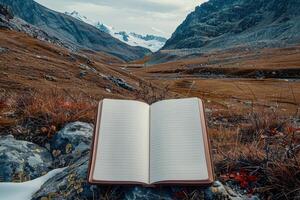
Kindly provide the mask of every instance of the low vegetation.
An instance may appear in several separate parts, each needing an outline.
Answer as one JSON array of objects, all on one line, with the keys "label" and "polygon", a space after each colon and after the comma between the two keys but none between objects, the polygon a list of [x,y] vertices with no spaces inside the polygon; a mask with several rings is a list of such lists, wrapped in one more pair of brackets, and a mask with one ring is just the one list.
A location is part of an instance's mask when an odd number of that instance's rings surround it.
[{"label": "low vegetation", "polygon": [[[222,181],[242,193],[250,195],[257,194],[267,199],[291,199],[300,197],[300,130],[297,126],[297,119],[299,122],[299,113],[295,113],[295,115],[290,117],[282,117],[274,110],[266,109],[260,112],[256,112],[254,110],[242,120],[235,127],[229,126],[224,127],[222,124],[218,127],[210,125],[209,132],[211,136],[214,163],[217,179]],[[50,93],[27,93],[20,95],[5,93],[1,94],[0,101],[0,125],[2,134],[13,134],[18,138],[32,141],[42,145],[68,122],[77,121],[93,122],[95,116],[97,101],[91,98],[77,94],[69,94],[53,91]],[[177,195],[187,199],[197,199],[197,192],[193,190],[187,190]],[[155,100],[153,95],[145,96],[140,98],[150,98],[145,100],[150,102]],[[209,125],[215,118],[209,115]],[[226,118],[225,113],[222,117]],[[163,98],[157,96],[158,99]]]},{"label": "low vegetation", "polygon": [[237,130],[225,131],[221,128],[212,132],[212,140],[214,152],[214,158],[216,170],[219,179],[223,181],[236,186],[240,189],[249,194],[257,193],[266,199],[295,199],[299,198],[300,178],[300,130],[297,126],[295,120],[299,119],[298,115],[288,118],[283,119],[274,111],[267,111],[259,113],[250,113],[248,120],[249,124],[246,126],[240,126]]},{"label": "low vegetation", "polygon": [[79,121],[92,122],[95,117],[96,105],[96,101],[92,99],[88,99],[85,95],[84,97],[79,94],[75,94],[69,95],[65,93],[64,94],[54,91],[46,93],[25,93],[21,95],[9,94],[2,94],[0,98],[0,126],[3,131],[1,132],[8,134],[12,134],[19,138],[28,140],[42,144],[49,138],[51,138],[55,132],[63,127],[67,122]]}]

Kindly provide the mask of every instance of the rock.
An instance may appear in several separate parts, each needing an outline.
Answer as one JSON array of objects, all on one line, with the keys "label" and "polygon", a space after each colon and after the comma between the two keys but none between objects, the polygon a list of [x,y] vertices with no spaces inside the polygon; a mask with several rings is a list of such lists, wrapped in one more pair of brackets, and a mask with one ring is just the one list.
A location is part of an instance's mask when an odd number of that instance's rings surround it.
[{"label": "rock", "polygon": [[14,16],[12,12],[9,8],[9,7],[1,5],[0,6],[0,14],[4,16],[7,20],[9,20],[13,19]]},{"label": "rock", "polygon": [[8,48],[2,47],[0,47],[0,54],[3,53],[4,53],[8,52]]},{"label": "rock", "polygon": [[90,67],[84,64],[80,64],[79,67],[80,69],[85,70],[89,70],[90,68]]},{"label": "rock", "polygon": [[[141,186],[108,186],[92,185],[88,183],[87,177],[89,158],[89,151],[93,133],[93,125],[88,123],[78,122],[74,122],[68,124],[54,136],[50,144],[45,145],[50,150],[55,158],[55,162],[53,164],[51,155],[48,150],[32,143],[24,141],[15,140],[13,136],[0,137],[0,177],[5,181],[22,181],[39,177],[50,170],[53,165],[58,167],[67,166],[64,170],[55,175],[43,184],[39,190],[32,197],[33,200],[47,199],[56,200],[91,199],[113,199],[136,200],[143,199],[148,200],[165,199],[163,200],[182,199],[205,199],[209,200],[216,199],[230,199],[235,200],[250,199],[250,198],[239,194],[228,186],[216,181],[210,186],[197,186],[191,187],[169,186],[149,188]],[[251,199],[258,199],[254,195]]]},{"label": "rock", "polygon": [[[80,64],[79,67],[81,69],[83,70],[81,71],[87,71],[85,70],[90,71],[94,73],[97,73],[97,70],[94,68],[84,64]],[[86,62],[89,63],[91,64],[91,62]],[[88,58],[87,60],[89,60]]]},{"label": "rock", "polygon": [[62,200],[85,199],[99,199],[99,188],[96,186],[88,184],[87,180],[88,161],[89,157],[87,153],[85,156],[67,168],[62,172],[56,175],[47,181],[41,188],[38,192],[33,195],[32,200],[48,199],[55,200]]},{"label": "rock", "polygon": [[3,75],[8,77],[10,75],[6,72],[2,72]]},{"label": "rock", "polygon": [[[87,182],[87,175],[89,155],[87,154],[80,159],[62,172],[56,175],[52,178],[47,181],[36,194],[34,194],[32,199],[35,200],[46,198],[53,200],[93,199],[102,199],[106,196],[106,199],[123,199],[127,200],[138,199],[152,200],[161,199],[171,200],[177,197],[180,192],[184,188],[176,187],[150,188],[139,186],[114,186],[110,187],[91,185]],[[203,193],[199,192],[204,197],[210,197],[206,199],[211,199],[217,195],[212,194],[210,187],[202,189],[202,188],[198,191],[203,191]]]},{"label": "rock", "polygon": [[79,77],[82,78],[84,78],[87,74],[87,72],[85,71],[80,71]]},{"label": "rock", "polygon": [[53,82],[57,81],[57,78],[53,76],[47,75],[45,75],[44,78],[49,81],[55,81]]},{"label": "rock", "polygon": [[61,131],[57,132],[51,142],[50,147],[54,160],[55,165],[61,167],[66,166],[73,163],[77,160],[82,157],[83,154],[89,151],[92,139],[93,133],[93,125],[88,123],[80,122],[75,122],[67,124]]},{"label": "rock", "polygon": [[130,85],[123,80],[124,79],[113,77],[114,76],[110,76],[106,78],[111,81],[116,85],[120,87],[130,91],[134,91],[134,90],[133,86]]},{"label": "rock", "polygon": [[212,193],[217,195],[216,196],[220,195],[218,194],[225,195],[229,198],[228,199],[236,198],[239,199],[240,196],[233,191],[233,190],[228,187],[223,185],[221,182],[217,181],[215,181],[211,189]]},{"label": "rock", "polygon": [[99,199],[113,199],[136,200],[143,199],[148,200],[165,199],[163,200],[182,199],[205,199],[209,200],[216,199],[231,199],[235,200],[244,199],[248,199],[247,197],[243,197],[237,194],[235,195],[229,194],[222,183],[217,181],[212,186],[202,187],[188,187],[170,186],[150,188],[139,186],[108,186],[92,185],[87,182],[87,177],[89,154],[87,153],[73,164],[68,167],[61,173],[57,174],[46,182],[37,193],[33,194],[33,200],[47,199],[55,200],[92,199],[90,200]]},{"label": "rock", "polygon": [[92,65],[93,63],[93,61],[89,59],[87,59],[86,62],[88,65]]},{"label": "rock", "polygon": [[41,176],[51,170],[52,162],[52,157],[50,153],[46,149],[39,146],[30,142],[17,140],[11,135],[7,136],[0,137],[0,181],[9,182],[16,182],[30,180],[34,179]]},{"label": "rock", "polygon": [[29,75],[28,80],[38,80],[36,77],[30,76]]},{"label": "rock", "polygon": [[174,199],[174,194],[170,188],[166,188],[162,190],[160,190],[157,188],[149,188],[138,186],[134,186],[136,187],[130,187],[127,189],[123,189],[122,193],[124,194],[124,200],[138,200],[142,199],[149,200],[155,200],[159,199],[170,200]]},{"label": "rock", "polygon": [[69,54],[68,56],[68,60],[72,62],[76,62],[77,60],[76,56],[72,54]]}]

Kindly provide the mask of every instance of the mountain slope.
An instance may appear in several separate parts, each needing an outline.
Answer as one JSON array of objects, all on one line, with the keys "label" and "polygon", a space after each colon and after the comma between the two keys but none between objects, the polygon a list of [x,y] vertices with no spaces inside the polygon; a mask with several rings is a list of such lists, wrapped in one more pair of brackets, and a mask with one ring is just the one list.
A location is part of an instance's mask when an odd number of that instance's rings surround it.
[{"label": "mountain slope", "polygon": [[284,46],[288,44],[300,43],[300,1],[296,0],[210,0],[195,9],[177,29],[166,43],[163,49],[201,48],[203,50],[224,49],[239,46],[261,47],[270,46]]},{"label": "mountain slope", "polygon": [[41,29],[35,26],[30,24],[19,18],[14,16],[12,12],[4,6],[0,4],[0,29],[8,30],[12,30],[25,33],[30,36],[34,38],[38,39],[42,41],[46,41],[53,44],[63,47],[67,48],[71,48],[68,44],[63,42],[53,35],[50,35]]},{"label": "mountain slope", "polygon": [[43,30],[49,34],[55,36],[65,43],[67,43],[71,46],[75,48],[86,48],[91,49],[97,51],[102,51],[113,55],[123,59],[127,61],[132,60],[138,59],[143,57],[150,52],[149,50],[144,48],[138,47],[133,47],[126,44],[112,37],[108,34],[104,32],[100,31],[96,28],[90,25],[66,15],[61,13],[56,12],[44,7],[37,3],[32,0],[0,0],[0,4],[8,5],[16,16],[22,19],[28,23],[33,25]]},{"label": "mountain slope", "polygon": [[159,49],[163,47],[167,39],[163,37],[154,35],[143,35],[132,32],[127,33],[126,31],[119,31],[112,27],[98,21],[99,22],[94,22],[86,17],[81,15],[78,12],[74,11],[70,13],[69,12],[65,12],[66,15],[69,15],[79,20],[94,26],[98,29],[109,34],[115,38],[116,38],[129,45],[134,46],[138,46],[143,47],[149,49],[154,52],[159,50]]}]

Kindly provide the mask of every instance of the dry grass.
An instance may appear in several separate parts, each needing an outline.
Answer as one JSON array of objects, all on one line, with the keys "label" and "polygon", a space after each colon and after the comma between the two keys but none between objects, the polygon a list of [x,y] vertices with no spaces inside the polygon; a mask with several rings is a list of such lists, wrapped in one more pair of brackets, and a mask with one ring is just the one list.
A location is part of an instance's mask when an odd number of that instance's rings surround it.
[{"label": "dry grass", "polygon": [[45,126],[54,125],[60,127],[65,124],[69,122],[76,121],[83,121],[92,122],[93,118],[94,118],[96,102],[86,97],[78,96],[73,96],[63,95],[59,93],[53,92],[49,94],[33,94],[26,96],[22,96],[17,99],[17,110],[15,110],[24,116],[23,120],[29,120],[36,121],[34,120],[44,119],[43,122]]},{"label": "dry grass", "polygon": [[[242,126],[236,130],[229,131],[225,131],[221,128],[217,130],[212,131],[212,139],[214,154],[214,159],[217,176],[222,178],[224,182],[232,182],[251,193],[258,193],[264,199],[300,199],[300,132],[293,119],[299,119],[299,116],[289,119],[283,119],[274,112],[269,112],[253,113],[249,116],[249,126]],[[249,176],[253,176],[258,180],[253,183],[244,185],[238,180],[232,180],[231,174],[245,171]]]},{"label": "dry grass", "polygon": [[[46,140],[50,138],[67,123],[77,121],[93,123],[96,115],[96,108],[100,98],[96,100],[94,97],[90,97],[84,93],[70,93],[66,90],[59,90],[51,89],[44,92],[37,92],[31,91],[18,94],[14,92],[5,92],[0,94],[0,134],[13,134],[18,138],[28,140],[43,145]],[[174,97],[174,95],[170,95],[166,87],[162,89],[146,82],[140,82],[139,85],[140,89],[136,93],[134,99],[151,103],[164,99]]]},{"label": "dry grass", "polygon": [[[154,65],[150,67],[142,67],[139,69],[133,69],[134,72],[142,76],[151,78],[153,74],[159,74],[159,77],[163,77],[163,75],[174,74],[181,72],[180,77],[188,75],[196,75],[194,74],[202,75],[198,72],[211,72],[212,74],[222,74],[228,76],[235,74],[240,76],[239,77],[247,75],[254,75],[255,71],[264,72],[269,71],[274,72],[278,75],[273,74],[273,77],[284,78],[286,70],[290,70],[294,71],[294,75],[298,74],[299,78],[299,65],[300,61],[299,52],[300,46],[297,45],[289,48],[273,48],[269,49],[267,48],[259,50],[252,50],[248,51],[234,50],[214,52],[200,55],[192,58],[178,60]],[[144,62],[139,61],[140,66],[143,66]],[[147,63],[147,60],[143,61]]]},{"label": "dry grass", "polygon": [[0,126],[2,130],[1,132],[5,134],[12,134],[19,138],[28,140],[43,144],[45,140],[52,137],[55,132],[63,127],[67,123],[76,121],[93,122],[96,110],[96,101],[92,99],[88,99],[86,96],[64,93],[60,93],[54,90],[50,92],[44,93],[39,93],[33,92],[20,95],[12,94],[1,94],[0,113]]}]

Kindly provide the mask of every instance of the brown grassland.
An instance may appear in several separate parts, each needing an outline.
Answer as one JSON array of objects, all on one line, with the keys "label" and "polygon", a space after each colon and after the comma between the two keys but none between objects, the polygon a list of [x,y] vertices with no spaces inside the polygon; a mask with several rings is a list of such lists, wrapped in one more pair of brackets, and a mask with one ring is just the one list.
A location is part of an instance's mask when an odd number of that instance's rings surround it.
[{"label": "brown grassland", "polygon": [[300,106],[300,46],[295,47],[281,49],[245,50],[234,50],[203,55],[198,58],[171,62],[138,69],[136,65],[131,69],[130,64],[126,66],[136,75],[145,78],[155,84],[186,97],[196,96],[202,98],[206,103],[206,111],[213,150],[213,156],[216,174],[218,178],[226,182],[234,182],[249,193],[258,192],[263,199],[300,199],[300,168],[299,164],[300,152]]},{"label": "brown grassland", "polygon": [[[7,50],[0,53],[0,134],[14,134],[17,138],[30,140],[42,145],[68,122],[80,120],[90,122],[94,120],[97,102],[104,98],[121,98],[142,100],[151,103],[162,99],[200,96],[205,102],[206,112],[216,175],[217,179],[234,185],[241,192],[249,194],[257,193],[264,199],[300,199],[300,193],[300,105],[300,47],[296,46],[291,48],[218,52],[212,54],[202,55],[193,59],[176,61],[145,68],[141,67],[146,60],[130,64],[124,63],[116,58],[104,54],[87,51],[72,53],[63,48],[33,39],[21,33],[0,30],[0,45]],[[123,83],[130,85],[132,90],[114,82],[115,78],[121,78]],[[196,197],[185,194],[185,199],[198,199]]]}]

